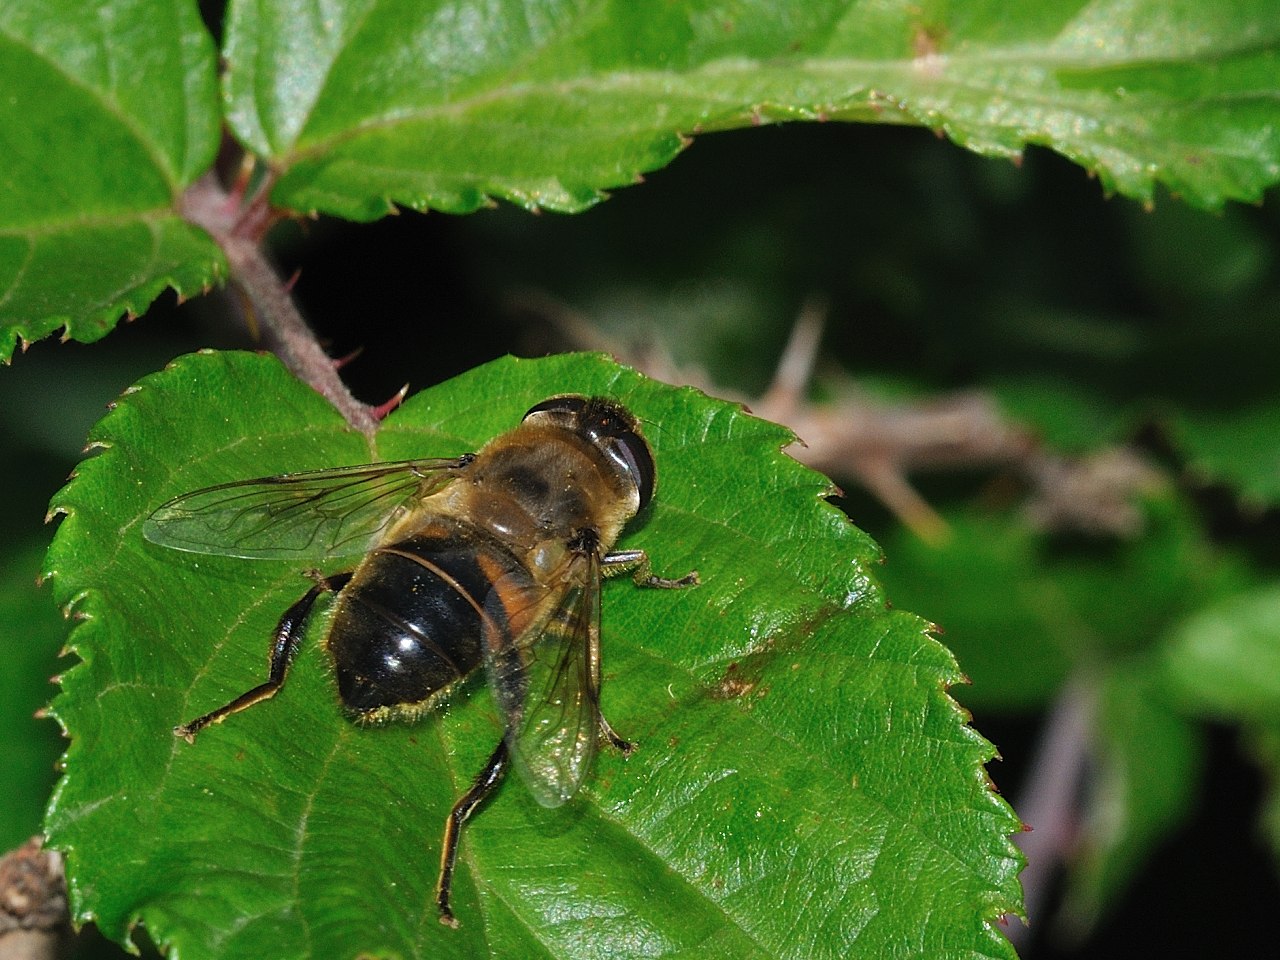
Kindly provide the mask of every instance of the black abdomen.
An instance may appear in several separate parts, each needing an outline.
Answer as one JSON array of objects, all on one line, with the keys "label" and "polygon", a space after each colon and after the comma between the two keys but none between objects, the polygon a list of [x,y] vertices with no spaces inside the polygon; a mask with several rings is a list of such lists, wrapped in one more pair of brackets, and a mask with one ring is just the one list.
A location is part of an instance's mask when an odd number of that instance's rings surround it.
[{"label": "black abdomen", "polygon": [[331,624],[327,642],[335,664],[339,692],[344,705],[359,713],[370,714],[398,707],[420,705],[447,686],[471,673],[481,662],[484,617],[493,618],[493,628],[505,635],[508,630],[500,603],[485,605],[493,586],[489,570],[527,579],[525,571],[509,553],[491,542],[478,545],[476,536],[452,524],[436,523],[416,536],[375,550],[342,594]]}]

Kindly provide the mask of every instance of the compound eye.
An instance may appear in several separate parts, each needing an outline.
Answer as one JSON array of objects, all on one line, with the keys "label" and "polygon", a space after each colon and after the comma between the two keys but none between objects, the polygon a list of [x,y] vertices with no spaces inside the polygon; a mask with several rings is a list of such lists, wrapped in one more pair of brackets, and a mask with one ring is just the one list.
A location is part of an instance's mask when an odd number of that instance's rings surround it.
[{"label": "compound eye", "polygon": [[637,509],[642,510],[652,497],[655,484],[655,469],[651,450],[636,426],[634,419],[624,408],[604,398],[589,399],[582,415],[584,432],[614,460],[636,485],[639,501]]},{"label": "compound eye", "polygon": [[627,429],[614,438],[613,446],[624,467],[636,484],[639,497],[638,510],[643,510],[653,496],[655,480],[655,469],[652,454],[645,440],[633,430]]},{"label": "compound eye", "polygon": [[562,395],[549,398],[535,405],[528,410],[522,419],[527,419],[534,414],[544,412],[559,413],[575,415],[580,414],[585,408],[588,402],[587,398],[574,395]]}]

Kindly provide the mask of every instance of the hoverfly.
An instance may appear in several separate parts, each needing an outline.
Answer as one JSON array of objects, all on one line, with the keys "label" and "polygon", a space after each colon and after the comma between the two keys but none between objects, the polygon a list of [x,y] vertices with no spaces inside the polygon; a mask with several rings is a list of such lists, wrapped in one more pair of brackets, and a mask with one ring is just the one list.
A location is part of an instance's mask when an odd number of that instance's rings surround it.
[{"label": "hoverfly", "polygon": [[571,798],[584,780],[601,738],[624,753],[633,749],[600,714],[600,578],[628,571],[638,586],[678,588],[698,583],[696,571],[675,580],[654,576],[644,550],[611,551],[625,524],[652,499],[656,478],[652,453],[631,413],[612,400],[565,394],[532,406],[516,428],[455,459],[423,459],[291,474],[224,484],[180,496],[157,509],[142,527],[147,540],[176,550],[246,558],[293,558],[310,561],[365,554],[352,570],[322,578],[282,615],[271,642],[268,679],[222,706],[173,729],[190,743],[200,731],[279,692],[318,596],[337,593],[325,640],[343,706],[358,720],[414,719],[435,708],[449,689],[483,664],[505,726],[504,737],[445,821],[437,895],[441,922],[456,927],[449,900],[462,825],[514,765],[540,804],[554,808]]}]

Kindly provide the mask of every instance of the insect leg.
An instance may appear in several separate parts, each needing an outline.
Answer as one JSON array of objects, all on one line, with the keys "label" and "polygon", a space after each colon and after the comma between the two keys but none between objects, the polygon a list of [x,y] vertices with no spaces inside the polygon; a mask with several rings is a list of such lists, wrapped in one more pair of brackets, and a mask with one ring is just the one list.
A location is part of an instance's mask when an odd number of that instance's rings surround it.
[{"label": "insect leg", "polygon": [[443,837],[440,872],[437,890],[437,899],[441,923],[455,928],[460,924],[452,913],[450,902],[452,881],[463,825],[481,803],[495,790],[502,780],[509,762],[508,748],[505,737],[495,749],[467,792],[456,803],[447,818]]},{"label": "insect leg", "polygon": [[[696,585],[700,582],[697,571],[693,571],[678,579],[663,578],[653,574],[648,554],[642,550],[629,550],[610,553],[601,558],[601,572],[605,577],[630,572],[637,586],[671,589],[677,589]],[[590,655],[591,665],[589,694],[598,706],[600,693],[599,648],[599,628],[592,636]],[[634,744],[618,735],[601,712],[597,709],[600,732],[609,744],[624,754],[629,754],[634,748]]]},{"label": "insect leg", "polygon": [[657,576],[652,573],[650,561],[646,552],[642,550],[627,550],[608,553],[601,559],[602,573],[606,576],[613,576],[623,573],[630,572],[637,586],[674,589],[697,585],[700,581],[697,571],[692,571],[681,578],[671,579]]},{"label": "insect leg", "polygon": [[228,717],[273,696],[283,685],[289,665],[303,637],[303,628],[320,593],[341,590],[353,575],[347,571],[319,581],[299,600],[288,608],[276,627],[269,663],[269,679],[215,710],[174,728],[174,734],[192,743],[199,732],[207,726],[221,722]]},{"label": "insect leg", "polygon": [[628,755],[636,748],[634,743],[623,738],[615,731],[601,712],[597,711],[600,731],[611,746],[619,751],[624,755]]}]

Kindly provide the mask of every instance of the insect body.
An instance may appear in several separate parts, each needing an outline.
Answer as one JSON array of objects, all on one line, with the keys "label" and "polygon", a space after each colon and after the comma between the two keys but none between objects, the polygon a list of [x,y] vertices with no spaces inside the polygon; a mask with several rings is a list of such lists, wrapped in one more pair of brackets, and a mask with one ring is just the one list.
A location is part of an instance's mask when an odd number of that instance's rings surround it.
[{"label": "insect body", "polygon": [[632,749],[600,715],[600,578],[629,571],[637,585],[672,588],[698,583],[696,571],[674,581],[653,575],[643,550],[609,552],[627,522],[652,498],[656,481],[652,454],[630,413],[608,399],[558,395],[531,408],[517,428],[490,441],[478,452],[453,459],[417,460],[294,474],[227,484],[191,493],[164,504],[143,524],[146,539],[178,550],[251,558],[319,559],[366,554],[353,570],[321,579],[279,620],[270,654],[268,680],[220,707],[174,729],[190,742],[201,730],[272,696],[280,689],[318,596],[338,592],[326,639],[343,705],[358,719],[414,718],[432,709],[449,688],[483,664],[505,724],[505,734],[468,792],[452,807],[444,831],[437,899],[442,922],[456,926],[450,905],[451,881],[462,825],[514,764],[540,803],[554,807],[571,798],[584,780],[601,736],[621,751]]}]

